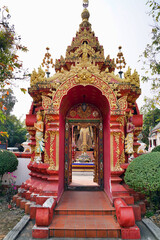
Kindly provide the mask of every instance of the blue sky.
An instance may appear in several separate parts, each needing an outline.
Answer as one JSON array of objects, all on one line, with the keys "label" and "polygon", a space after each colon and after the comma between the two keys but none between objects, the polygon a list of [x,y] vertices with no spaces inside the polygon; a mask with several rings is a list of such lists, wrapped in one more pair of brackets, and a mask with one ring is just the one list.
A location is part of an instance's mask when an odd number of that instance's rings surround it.
[{"label": "blue sky", "polygon": [[[22,0],[1,0],[0,7],[4,6],[8,6],[11,16],[11,21],[15,26],[16,31],[22,38],[22,44],[28,47],[29,52],[24,54],[20,54],[24,64],[24,67],[28,68],[30,73],[35,68],[37,69],[41,63],[44,56],[46,46],[50,47],[50,52],[54,60],[58,58],[62,55],[65,57],[66,47],[71,44],[72,39],[78,30],[81,22],[81,13],[83,9],[82,4],[82,0]],[[138,63],[139,56],[143,51],[150,38],[152,19],[146,14],[149,10],[146,4],[147,0],[89,0],[89,6],[90,18],[89,20],[92,25],[92,29],[98,38],[101,45],[103,45],[105,55],[106,57],[109,53],[111,58],[116,58],[118,51],[118,46],[122,45],[122,49],[127,64],[126,71],[129,65],[132,70],[136,69],[141,76],[142,70],[141,72],[142,63]],[[25,117],[29,110],[32,98],[27,94],[23,95],[19,90],[15,90],[18,102],[16,104],[13,113],[19,117],[21,116]],[[140,108],[143,103],[143,99],[145,95],[150,95],[149,84],[141,84],[142,91],[142,95],[137,102]],[[29,83],[21,82],[18,84],[22,87],[29,87]]]}]

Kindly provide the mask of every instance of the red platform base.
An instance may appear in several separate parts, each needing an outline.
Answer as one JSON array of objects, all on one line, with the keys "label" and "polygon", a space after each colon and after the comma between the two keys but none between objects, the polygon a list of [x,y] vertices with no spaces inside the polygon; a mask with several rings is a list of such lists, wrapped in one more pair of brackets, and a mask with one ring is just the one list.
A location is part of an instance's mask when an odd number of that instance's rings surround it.
[{"label": "red platform base", "polygon": [[135,226],[127,228],[121,228],[121,238],[124,239],[141,239],[140,233],[140,229],[135,225]]},{"label": "red platform base", "polygon": [[49,237],[49,229],[46,227],[40,227],[34,226],[32,229],[32,237],[37,239],[41,238],[39,239],[45,239]]},{"label": "red platform base", "polygon": [[[35,163],[31,163],[28,165],[28,169],[31,170],[30,174],[31,178],[29,179],[24,183],[22,185],[20,189],[21,192],[27,191],[22,195],[28,200],[36,201],[36,197],[39,196],[57,196],[58,194],[58,182],[59,178],[58,175],[58,171],[48,170],[49,165],[47,164],[41,163],[39,164]],[[42,199],[38,201],[43,201]]]}]

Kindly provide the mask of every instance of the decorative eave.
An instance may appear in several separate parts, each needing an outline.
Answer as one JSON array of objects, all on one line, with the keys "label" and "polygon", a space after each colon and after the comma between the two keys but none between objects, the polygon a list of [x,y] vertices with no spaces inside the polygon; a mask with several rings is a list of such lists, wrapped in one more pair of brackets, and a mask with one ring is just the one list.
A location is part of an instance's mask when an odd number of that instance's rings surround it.
[{"label": "decorative eave", "polygon": [[[36,92],[39,91],[39,94],[42,90],[46,91],[48,89],[56,91],[61,84],[68,79],[70,79],[76,76],[78,78],[83,78],[84,80],[85,85],[88,85],[91,81],[92,76],[96,76],[98,78],[111,85],[115,92],[117,91],[121,96],[127,96],[129,102],[133,102],[137,99],[141,92],[140,88],[139,87],[139,77],[137,72],[135,70],[133,74],[131,74],[131,70],[130,67],[124,75],[124,79],[120,79],[119,75],[115,75],[114,72],[110,73],[109,73],[107,68],[105,71],[100,71],[98,65],[90,59],[88,59],[86,55],[83,52],[82,58],[78,63],[77,61],[73,67],[72,65],[70,71],[65,70],[62,68],[61,72],[58,72],[49,78],[44,78],[42,81],[41,74],[38,82],[38,75],[36,75],[36,81],[34,85],[34,80],[32,75],[32,86],[29,90],[30,95],[35,95]],[[35,72],[34,70],[34,74],[35,76]]]}]

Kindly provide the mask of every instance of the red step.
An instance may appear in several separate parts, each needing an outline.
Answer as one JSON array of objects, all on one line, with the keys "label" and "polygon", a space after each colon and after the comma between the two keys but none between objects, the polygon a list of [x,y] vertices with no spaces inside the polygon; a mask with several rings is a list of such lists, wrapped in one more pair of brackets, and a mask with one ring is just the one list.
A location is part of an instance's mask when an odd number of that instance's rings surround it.
[{"label": "red step", "polygon": [[81,191],[65,191],[59,203],[55,209],[55,214],[52,222],[49,228],[49,237],[65,237],[72,238],[76,237],[81,238],[119,238],[121,235],[121,229],[114,216],[115,214],[115,208],[111,206],[111,205],[105,193],[100,191],[89,192]]},{"label": "red step", "polygon": [[111,176],[111,183],[119,183],[123,180],[119,177],[117,176]]},{"label": "red step", "polygon": [[72,238],[76,237],[81,238],[81,237],[88,238],[119,238],[120,236],[120,228],[119,224],[115,222],[114,216],[111,215],[109,216],[104,215],[104,216],[93,215],[89,216],[80,215],[74,216],[76,215],[56,215],[58,216],[54,216],[54,218],[51,225],[50,224],[49,233],[50,237],[68,237]]}]

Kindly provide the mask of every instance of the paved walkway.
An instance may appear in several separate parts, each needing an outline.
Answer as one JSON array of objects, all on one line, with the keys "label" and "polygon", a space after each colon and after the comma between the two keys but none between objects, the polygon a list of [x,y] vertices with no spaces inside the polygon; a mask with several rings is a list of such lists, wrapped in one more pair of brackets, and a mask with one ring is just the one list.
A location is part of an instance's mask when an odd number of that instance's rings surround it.
[{"label": "paved walkway", "polygon": [[98,186],[98,184],[94,182],[93,181],[93,174],[92,170],[91,172],[83,171],[85,172],[73,172],[72,175],[72,184],[71,182],[70,186]]}]

